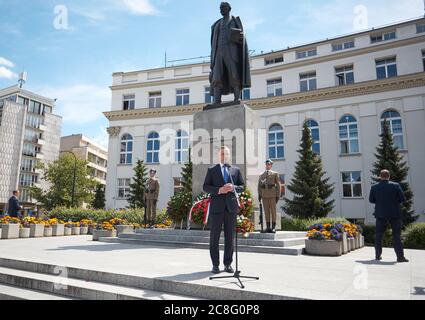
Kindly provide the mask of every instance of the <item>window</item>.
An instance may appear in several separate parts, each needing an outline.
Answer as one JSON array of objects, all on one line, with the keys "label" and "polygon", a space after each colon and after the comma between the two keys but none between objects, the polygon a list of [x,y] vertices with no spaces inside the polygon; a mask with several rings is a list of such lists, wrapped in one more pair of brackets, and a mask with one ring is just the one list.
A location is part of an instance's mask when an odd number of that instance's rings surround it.
[{"label": "window", "polygon": [[315,48],[313,49],[304,51],[300,51],[296,53],[296,57],[297,59],[301,59],[309,57],[316,56],[317,54],[317,49]]},{"label": "window", "polygon": [[389,32],[380,34],[374,35],[371,36],[371,43],[378,43],[384,41],[393,40],[391,39],[396,39],[396,33],[394,30],[393,32]]},{"label": "window", "polygon": [[314,120],[309,120],[308,119],[307,124],[310,130],[313,142],[313,144],[312,149],[315,154],[320,155],[320,134],[319,127],[318,123]]},{"label": "window", "polygon": [[282,85],[282,80],[281,78],[279,79],[267,80],[267,95],[268,97],[281,96],[283,92]]},{"label": "window", "polygon": [[131,110],[135,109],[135,96],[134,94],[130,94],[128,95],[124,95],[123,98],[123,110]]},{"label": "window", "polygon": [[31,100],[28,107],[28,112],[33,113],[38,115],[42,115],[43,112],[42,105],[41,103]]},{"label": "window", "polygon": [[346,42],[335,44],[332,45],[332,49],[335,53],[335,51],[340,51],[352,48],[356,47],[355,46],[354,40]]},{"label": "window", "polygon": [[118,198],[121,199],[128,199],[130,195],[130,183],[131,179],[124,178],[120,178],[119,180],[118,178]]},{"label": "window", "polygon": [[250,92],[250,88],[245,88],[244,90],[243,88],[242,97],[243,95],[242,99],[245,101],[250,100],[251,98]]},{"label": "window", "polygon": [[28,106],[29,104],[29,99],[19,96],[18,97],[17,103],[23,105]]},{"label": "window", "polygon": [[21,171],[31,172],[35,173],[36,164],[37,164],[36,160],[34,159],[27,158],[23,158],[21,162]]},{"label": "window", "polygon": [[425,49],[424,51],[423,49],[422,54],[423,68],[425,72]]},{"label": "window", "polygon": [[152,132],[148,134],[147,147],[147,163],[159,163],[159,155],[160,145],[159,134],[156,132]]},{"label": "window", "polygon": [[377,79],[383,79],[397,76],[397,71],[396,58],[394,57],[392,58],[391,58],[376,60],[376,65]]},{"label": "window", "polygon": [[187,162],[188,158],[189,140],[189,138],[187,132],[180,130],[178,130],[176,135],[175,148],[175,161],[178,163],[183,163]]},{"label": "window", "polygon": [[316,72],[313,72],[305,74],[300,74],[300,88],[301,92],[305,92],[315,90],[317,89],[317,87]]},{"label": "window", "polygon": [[185,105],[189,105],[190,90],[188,89],[177,89],[176,92],[176,105],[179,106]]},{"label": "window", "polygon": [[282,56],[277,56],[279,57],[265,58],[265,63],[266,67],[268,65],[280,63],[284,62],[284,57]]},{"label": "window", "polygon": [[269,128],[268,137],[268,148],[269,152],[268,152],[270,160],[271,159],[284,159],[284,133],[283,128],[282,126],[278,124],[274,124]]},{"label": "window", "polygon": [[343,193],[343,197],[346,198],[355,198],[362,197],[362,189],[361,176],[361,172],[357,171],[353,171],[355,172],[342,172]]},{"label": "window", "polygon": [[162,103],[162,95],[161,91],[157,91],[159,92],[150,92],[149,95],[149,108],[160,108]]},{"label": "window", "polygon": [[44,105],[43,115],[47,114],[51,114],[52,112],[52,107],[47,105]]},{"label": "window", "polygon": [[30,186],[34,186],[38,181],[38,177],[37,175],[33,175],[24,173],[23,175],[21,172],[20,177],[20,183],[19,181],[20,186],[25,186],[23,187]]},{"label": "window", "polygon": [[209,87],[205,87],[204,90],[204,100],[206,104],[209,104],[213,102],[213,96],[211,94],[211,88]]},{"label": "window", "polygon": [[354,77],[353,64],[349,66],[339,67],[335,68],[337,83],[340,86],[352,84],[354,83]]},{"label": "window", "polygon": [[179,193],[183,190],[183,179],[181,178],[173,178],[174,186],[174,195],[178,194]]},{"label": "window", "polygon": [[395,146],[399,149],[404,149],[403,133],[402,120],[400,115],[397,111],[391,110],[384,112],[381,118],[381,129],[382,129],[385,119],[388,123],[391,132],[393,136],[393,142]]},{"label": "window", "polygon": [[339,124],[339,136],[340,142],[341,154],[345,155],[348,154],[354,154],[359,153],[359,146],[358,127],[356,118],[351,115],[345,115],[340,119]]},{"label": "window", "polygon": [[133,137],[130,134],[126,134],[122,136],[121,140],[120,159],[120,164],[132,164],[133,141]]},{"label": "window", "polygon": [[424,33],[425,31],[425,24],[417,24],[416,29],[417,27],[417,33]]}]

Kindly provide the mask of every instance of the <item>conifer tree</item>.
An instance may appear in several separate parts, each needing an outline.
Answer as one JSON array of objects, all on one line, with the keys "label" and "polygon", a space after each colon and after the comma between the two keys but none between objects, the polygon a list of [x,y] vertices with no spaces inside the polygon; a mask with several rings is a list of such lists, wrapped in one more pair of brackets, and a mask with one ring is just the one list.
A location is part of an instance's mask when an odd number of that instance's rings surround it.
[{"label": "conifer tree", "polygon": [[147,168],[142,160],[138,160],[136,165],[134,169],[134,174],[132,183],[130,185],[130,192],[128,201],[131,209],[144,208],[146,204],[145,203],[145,194],[146,184],[148,179],[147,174]]},{"label": "conifer tree", "polygon": [[92,207],[95,209],[104,209],[105,207],[105,192],[104,187],[102,184],[98,184],[96,187],[95,197],[93,203],[92,202]]}]

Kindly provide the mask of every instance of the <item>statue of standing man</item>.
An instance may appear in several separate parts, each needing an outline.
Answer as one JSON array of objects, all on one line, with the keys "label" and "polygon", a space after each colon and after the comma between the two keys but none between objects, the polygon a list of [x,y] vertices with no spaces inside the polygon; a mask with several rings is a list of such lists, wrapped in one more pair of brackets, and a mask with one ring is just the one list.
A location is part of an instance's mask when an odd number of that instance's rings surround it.
[{"label": "statue of standing man", "polygon": [[230,16],[231,7],[228,2],[222,2],[220,8],[223,18],[219,20],[212,26],[211,47],[211,65],[210,82],[211,88],[210,93],[214,98],[214,104],[218,105],[222,103],[222,95],[234,94],[234,101],[239,102],[242,90],[251,87],[250,65],[248,49],[243,29],[242,23],[239,17]]}]

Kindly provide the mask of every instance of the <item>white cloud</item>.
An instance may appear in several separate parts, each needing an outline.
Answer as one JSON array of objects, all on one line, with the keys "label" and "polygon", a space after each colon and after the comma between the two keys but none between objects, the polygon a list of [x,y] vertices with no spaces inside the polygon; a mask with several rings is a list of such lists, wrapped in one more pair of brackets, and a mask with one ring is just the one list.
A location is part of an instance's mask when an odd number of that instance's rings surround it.
[{"label": "white cloud", "polygon": [[7,68],[3,66],[0,66],[0,78],[13,79],[18,78],[18,75],[14,73],[14,72]]},{"label": "white cloud", "polygon": [[9,68],[13,68],[15,66],[14,63],[9,60],[5,59],[7,58],[0,57],[0,65],[1,65],[5,66]]},{"label": "white cloud", "polygon": [[139,15],[154,15],[158,14],[158,10],[153,6],[149,0],[121,0],[125,7],[133,13]]}]

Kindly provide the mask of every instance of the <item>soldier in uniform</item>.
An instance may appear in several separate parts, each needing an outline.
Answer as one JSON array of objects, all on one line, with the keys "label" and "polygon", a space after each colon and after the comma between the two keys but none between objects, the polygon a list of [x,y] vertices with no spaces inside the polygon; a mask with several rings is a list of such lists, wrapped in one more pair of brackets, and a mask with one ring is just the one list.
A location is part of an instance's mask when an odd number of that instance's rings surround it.
[{"label": "soldier in uniform", "polygon": [[159,197],[160,185],[158,178],[156,176],[156,170],[151,168],[150,173],[150,178],[147,180],[145,192],[146,208],[146,214],[147,220],[151,228],[153,228],[155,224],[156,218],[157,202]]},{"label": "soldier in uniform", "polygon": [[[259,202],[263,201],[264,213],[266,218],[267,226],[266,233],[276,233],[276,209],[277,203],[281,196],[281,184],[279,174],[278,172],[272,171],[273,161],[269,159],[266,162],[266,171],[260,175],[258,184],[258,188]],[[270,226],[270,219],[272,223]]]}]

